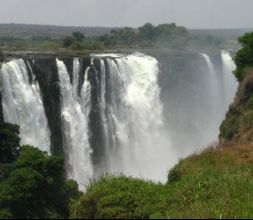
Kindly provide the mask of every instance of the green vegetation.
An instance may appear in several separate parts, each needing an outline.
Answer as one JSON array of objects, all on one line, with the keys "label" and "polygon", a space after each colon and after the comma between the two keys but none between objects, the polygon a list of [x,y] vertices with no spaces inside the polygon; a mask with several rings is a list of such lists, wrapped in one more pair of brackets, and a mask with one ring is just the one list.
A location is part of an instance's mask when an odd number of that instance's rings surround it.
[{"label": "green vegetation", "polygon": [[239,38],[239,41],[242,45],[242,49],[240,49],[237,53],[235,58],[235,62],[237,66],[237,70],[236,70],[235,74],[239,81],[243,80],[243,77],[244,79],[246,72],[247,74],[246,68],[249,68],[253,69],[253,32],[251,33],[247,33],[243,36]]},{"label": "green vegetation", "polygon": [[65,48],[69,48],[73,50],[102,50],[104,47],[103,43],[97,41],[91,38],[89,38],[85,37],[82,33],[78,32],[74,32],[71,37],[66,37],[63,41],[63,47]]},{"label": "green vegetation", "polygon": [[220,131],[221,131],[220,136],[221,141],[238,141],[248,143],[253,141],[253,131],[252,127],[253,123],[253,33],[246,33],[245,35],[239,38],[239,42],[242,44],[242,48],[238,51],[235,57],[235,62],[237,66],[235,73],[235,75],[240,82],[240,86],[238,92],[235,102],[230,108],[225,121],[222,123]]},{"label": "green vegetation", "polygon": [[210,35],[204,36],[199,36],[191,35],[185,27],[178,27],[175,23],[169,24],[161,24],[157,26],[153,26],[152,24],[148,23],[136,29],[130,27],[126,27],[121,29],[112,30],[110,34],[103,35],[98,39],[101,41],[108,47],[116,46],[121,47],[127,46],[136,47],[158,47],[181,48],[189,46],[219,46],[221,42],[218,38],[215,38]]},{"label": "green vegetation", "polygon": [[0,51],[0,62],[4,61],[4,56],[1,50]]},{"label": "green vegetation", "polygon": [[15,125],[2,123],[0,126],[0,218],[69,218],[69,204],[72,199],[77,199],[79,195],[78,186],[74,181],[65,179],[64,168],[64,161],[62,157],[49,156],[48,154],[37,149],[31,146],[20,146],[19,127]]},{"label": "green vegetation", "polygon": [[0,123],[0,162],[1,164],[10,163],[14,161],[17,157],[19,155],[20,147],[20,139],[18,135],[19,135],[19,128],[17,125],[7,124],[9,123],[4,124]]},{"label": "green vegetation", "polygon": [[199,155],[194,155],[180,162],[169,174],[170,178],[173,177],[167,184],[162,185],[131,178],[123,177],[103,177],[100,181],[91,184],[86,193],[78,200],[72,203],[71,208],[71,217],[74,218],[141,218],[240,218],[251,218],[253,215],[253,191],[251,190],[253,186],[253,163],[252,146],[232,146],[225,148],[222,147],[209,149]]},{"label": "green vegetation", "polygon": [[[130,27],[118,28],[109,30],[109,29],[98,31],[100,34],[90,34],[91,30],[88,32],[90,36],[85,36],[79,27],[69,35],[60,28],[59,33],[51,27],[48,27],[48,36],[40,31],[37,26],[31,26],[31,31],[30,35],[24,35],[23,31],[30,26],[25,26],[20,30],[20,34],[16,33],[15,27],[18,29],[18,25],[11,26],[8,35],[2,33],[0,28],[0,46],[3,50],[14,51],[28,50],[35,51],[57,51],[61,52],[78,51],[100,51],[106,49],[129,48],[150,48],[154,47],[159,48],[176,48],[199,47],[218,47],[222,44],[222,40],[209,34],[204,34],[198,35],[192,34],[184,27],[177,26],[175,23],[167,24],[161,24],[157,26],[148,23],[136,29]],[[42,35],[35,35],[36,31]],[[4,29],[8,30],[8,26],[3,28],[6,28]],[[45,28],[43,25],[42,29]]]}]

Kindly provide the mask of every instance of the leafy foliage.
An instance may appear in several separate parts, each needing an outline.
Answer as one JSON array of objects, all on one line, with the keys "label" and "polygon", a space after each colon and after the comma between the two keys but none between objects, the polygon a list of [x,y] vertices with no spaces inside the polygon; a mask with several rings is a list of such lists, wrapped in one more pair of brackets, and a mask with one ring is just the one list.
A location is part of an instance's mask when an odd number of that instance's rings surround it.
[{"label": "leafy foliage", "polygon": [[125,46],[123,45],[130,46],[140,46],[144,47],[161,46],[176,47],[185,46],[188,40],[188,31],[183,27],[177,27],[174,23],[170,24],[162,24],[154,27],[151,23],[147,23],[136,30],[130,27],[127,27],[119,29],[115,29],[111,31],[111,33],[100,37],[99,39],[107,46]]},{"label": "leafy foliage", "polygon": [[64,170],[64,161],[63,157],[55,156],[50,156],[45,152],[31,146],[20,146],[19,144],[20,140],[18,136],[19,132],[18,126],[9,124],[3,124],[0,130],[1,137],[0,147],[1,145],[0,182],[0,218],[68,218],[69,214],[69,204],[72,198],[78,198],[79,194],[77,183],[71,180],[66,180]]},{"label": "leafy foliage", "polygon": [[239,42],[242,44],[242,48],[238,51],[235,57],[235,62],[237,66],[237,70],[236,70],[235,74],[239,81],[243,81],[242,80],[245,76],[246,71],[245,70],[246,67],[253,67],[253,32],[251,33],[247,33],[243,36],[239,38]]},{"label": "leafy foliage", "polygon": [[10,163],[14,161],[17,157],[19,153],[20,147],[20,139],[18,135],[19,135],[19,126],[11,124],[5,123],[0,123],[0,163]]},{"label": "leafy foliage", "polygon": [[103,49],[103,43],[100,42],[94,39],[88,38],[85,37],[82,33],[78,32],[73,32],[72,36],[70,36],[66,37],[63,41],[63,47],[68,48],[75,50],[98,50]]},{"label": "leafy foliage", "polygon": [[235,74],[240,82],[240,84],[235,103],[231,106],[226,118],[222,124],[220,130],[220,139],[225,141],[230,140],[244,142],[253,142],[253,131],[252,127],[253,123],[253,32],[251,33],[247,33],[243,36],[239,38],[240,43],[242,44],[242,48],[236,53],[235,60],[237,67]]},{"label": "leafy foliage", "polygon": [[4,61],[4,56],[1,50],[0,51],[0,62]]}]

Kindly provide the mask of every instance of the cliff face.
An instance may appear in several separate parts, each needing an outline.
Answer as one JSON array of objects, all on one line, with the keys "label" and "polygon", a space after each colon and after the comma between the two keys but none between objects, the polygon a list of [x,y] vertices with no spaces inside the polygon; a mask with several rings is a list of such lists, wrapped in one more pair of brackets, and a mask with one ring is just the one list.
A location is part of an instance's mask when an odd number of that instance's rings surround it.
[{"label": "cliff face", "polygon": [[240,84],[234,103],[230,107],[230,109],[226,116],[226,118],[222,124],[220,130],[220,142],[224,144],[228,142],[233,143],[238,143],[249,144],[253,143],[253,72],[249,72]]},{"label": "cliff face", "polygon": [[55,59],[35,59],[34,62],[29,61],[32,66],[34,74],[35,74],[37,79],[40,86],[44,107],[46,116],[48,120],[48,125],[50,129],[51,133],[51,151],[53,155],[63,154],[62,146],[63,146],[62,132],[61,113],[61,108],[60,91],[58,83],[59,81],[58,73]]}]

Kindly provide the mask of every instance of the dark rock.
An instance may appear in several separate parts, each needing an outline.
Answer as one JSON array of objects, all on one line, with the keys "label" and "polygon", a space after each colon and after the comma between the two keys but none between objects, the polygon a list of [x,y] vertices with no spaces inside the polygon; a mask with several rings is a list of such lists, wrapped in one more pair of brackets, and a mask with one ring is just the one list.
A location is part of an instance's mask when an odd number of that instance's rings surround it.
[{"label": "dark rock", "polygon": [[38,59],[34,60],[33,67],[34,74],[35,74],[40,86],[46,116],[48,120],[48,124],[51,132],[51,151],[53,155],[59,155],[63,154],[63,138],[61,116],[61,103],[59,83],[59,79],[57,67],[55,59],[49,58],[45,58],[43,59]]}]

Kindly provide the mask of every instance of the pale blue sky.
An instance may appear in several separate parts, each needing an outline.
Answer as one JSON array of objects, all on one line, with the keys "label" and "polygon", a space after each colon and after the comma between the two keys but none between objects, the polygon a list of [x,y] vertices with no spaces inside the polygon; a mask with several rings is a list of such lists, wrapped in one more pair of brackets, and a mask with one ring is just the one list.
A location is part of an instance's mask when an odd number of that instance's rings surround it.
[{"label": "pale blue sky", "polygon": [[147,22],[155,24],[162,23],[169,23],[174,22],[179,25],[183,25],[192,28],[253,28],[253,0],[0,0],[0,23],[9,23],[13,22],[18,23],[67,25],[82,26],[105,26],[109,27],[122,26],[139,26]]}]

